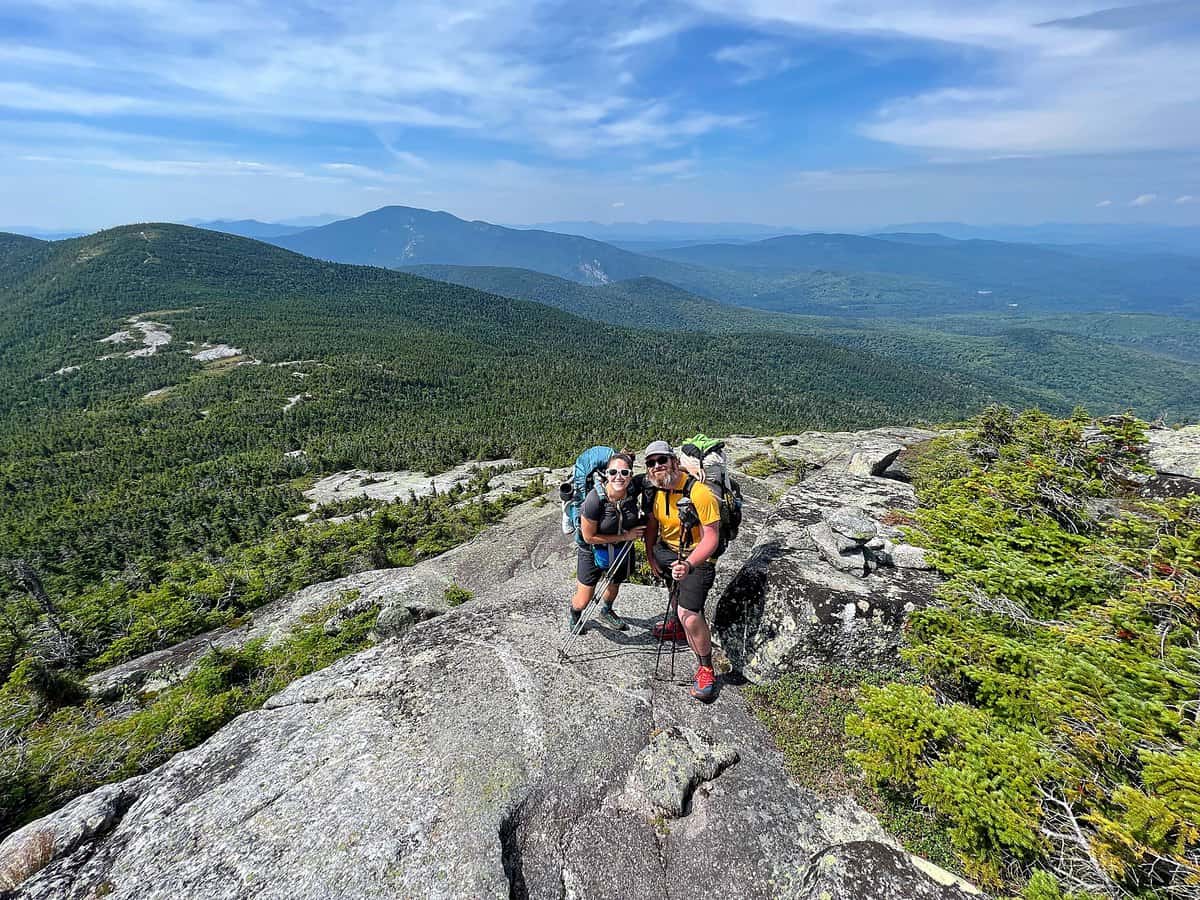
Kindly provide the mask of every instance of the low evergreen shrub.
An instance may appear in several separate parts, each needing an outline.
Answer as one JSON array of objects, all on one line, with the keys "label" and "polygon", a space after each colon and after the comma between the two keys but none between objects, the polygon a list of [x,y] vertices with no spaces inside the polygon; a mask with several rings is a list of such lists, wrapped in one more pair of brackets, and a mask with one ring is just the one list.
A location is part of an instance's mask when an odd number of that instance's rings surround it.
[{"label": "low evergreen shrub", "polygon": [[[920,503],[909,539],[928,548],[945,581],[940,604],[911,616],[904,658],[922,682],[864,689],[861,712],[847,718],[853,758],[876,785],[907,794],[947,822],[950,838],[972,876],[993,886],[1028,883],[1027,898],[1127,895],[1200,897],[1200,496],[1155,503],[1137,498],[1144,426],[1127,416],[1093,422],[1080,411],[1067,420],[995,408],[924,456],[914,479]],[[1120,497],[1116,518],[1105,518],[1095,500]]]}]

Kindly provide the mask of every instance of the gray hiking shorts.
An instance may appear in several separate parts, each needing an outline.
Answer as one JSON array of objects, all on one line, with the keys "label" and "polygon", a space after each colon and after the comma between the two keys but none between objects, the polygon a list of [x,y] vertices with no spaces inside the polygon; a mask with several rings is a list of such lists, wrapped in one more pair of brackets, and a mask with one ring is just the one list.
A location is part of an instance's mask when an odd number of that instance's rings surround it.
[{"label": "gray hiking shorts", "polygon": [[[678,605],[682,608],[703,615],[707,597],[713,586],[715,579],[715,561],[709,560],[693,569],[686,577],[679,582],[678,597]],[[678,560],[678,554],[668,546],[660,543],[653,548],[654,556],[670,589],[673,582],[670,573],[671,566]]]}]

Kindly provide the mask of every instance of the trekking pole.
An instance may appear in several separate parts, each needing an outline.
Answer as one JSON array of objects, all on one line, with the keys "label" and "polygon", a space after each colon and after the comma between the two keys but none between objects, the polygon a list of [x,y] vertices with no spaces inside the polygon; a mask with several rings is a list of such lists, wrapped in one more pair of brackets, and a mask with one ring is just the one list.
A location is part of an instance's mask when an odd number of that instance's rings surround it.
[{"label": "trekking pole", "polygon": [[[688,552],[690,552],[691,516],[694,512],[690,498],[684,494],[677,502],[677,510],[680,522],[681,530],[677,552],[677,562],[681,563],[685,561]],[[679,642],[672,636],[672,645],[670,677],[673,683],[675,677],[675,660]],[[678,600],[679,590],[679,583],[677,579],[674,583],[674,606],[676,619],[682,629],[682,620],[679,616]],[[685,516],[689,517],[685,524]]]},{"label": "trekking pole", "polygon": [[595,587],[592,598],[584,609],[576,626],[571,629],[559,648],[558,655],[560,659],[567,659],[569,650],[573,648],[574,644],[583,632],[591,618],[597,605],[597,596],[602,597],[612,580],[612,575],[624,561],[634,542],[630,541],[625,543]]},{"label": "trekking pole", "polygon": [[[665,625],[669,618],[675,599],[676,585],[673,583],[671,588],[668,590],[666,610],[664,616],[664,627],[660,629],[654,676],[654,680],[659,680],[659,675],[663,645],[666,637],[666,630]],[[672,668],[670,677],[673,681],[674,676],[673,672],[674,664],[672,659]],[[672,638],[672,643],[674,646],[674,638]]]},{"label": "trekking pole", "polygon": [[593,616],[597,605],[596,600],[597,596],[602,597],[607,588],[611,584],[613,572],[622,564],[633,542],[626,542],[604,573],[594,589],[592,598],[583,612],[576,627],[570,631],[559,651],[560,658],[566,658],[568,650],[572,648],[575,642],[583,632]]}]

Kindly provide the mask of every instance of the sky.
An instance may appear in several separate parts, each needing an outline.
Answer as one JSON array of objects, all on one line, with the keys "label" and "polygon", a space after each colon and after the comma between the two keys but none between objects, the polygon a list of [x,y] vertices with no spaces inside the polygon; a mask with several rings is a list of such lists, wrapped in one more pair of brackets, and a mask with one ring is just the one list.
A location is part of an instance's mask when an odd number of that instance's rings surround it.
[{"label": "sky", "polygon": [[353,215],[394,203],[498,222],[687,220],[850,228],[901,222],[953,220],[979,224],[1057,221],[1200,225],[1200,0],[1169,0],[1116,7],[1087,0],[611,0],[603,5],[532,0],[232,2],[228,0],[20,0],[0,7],[0,226],[88,230],[128,222],[223,218],[277,221],[314,214]]}]

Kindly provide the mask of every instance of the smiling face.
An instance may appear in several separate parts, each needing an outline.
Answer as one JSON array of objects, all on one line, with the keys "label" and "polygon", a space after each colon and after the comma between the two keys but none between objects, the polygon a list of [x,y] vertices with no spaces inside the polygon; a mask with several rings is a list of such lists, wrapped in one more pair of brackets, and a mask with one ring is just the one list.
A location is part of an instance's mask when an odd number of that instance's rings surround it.
[{"label": "smiling face", "polygon": [[647,458],[646,462],[649,482],[655,487],[661,489],[667,489],[672,488],[679,472],[677,460],[673,454],[658,454]]},{"label": "smiling face", "polygon": [[627,490],[632,474],[632,459],[623,454],[617,454],[608,460],[605,467],[605,479],[611,493],[622,494]]}]

